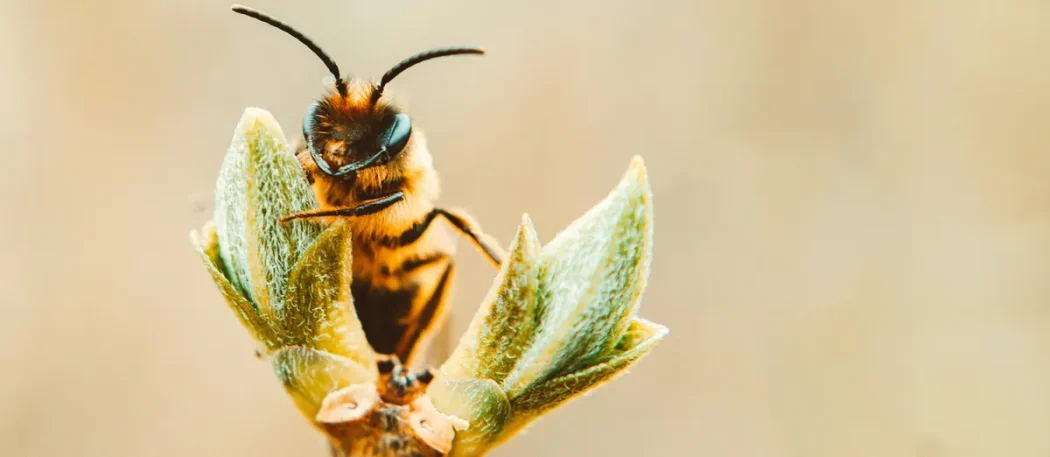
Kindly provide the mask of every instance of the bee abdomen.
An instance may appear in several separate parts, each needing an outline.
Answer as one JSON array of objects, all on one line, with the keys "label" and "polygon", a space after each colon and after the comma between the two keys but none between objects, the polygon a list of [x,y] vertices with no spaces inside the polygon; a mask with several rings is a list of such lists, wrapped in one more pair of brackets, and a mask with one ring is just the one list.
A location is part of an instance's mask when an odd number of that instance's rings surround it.
[{"label": "bee abdomen", "polygon": [[375,351],[382,354],[393,354],[401,338],[409,329],[407,317],[412,313],[413,304],[418,296],[419,288],[416,283],[402,283],[402,288],[394,289],[376,286],[364,278],[355,278],[351,287],[355,307],[368,341]]},{"label": "bee abdomen", "polygon": [[[453,267],[448,255],[440,252],[406,259],[398,269],[397,274],[382,279],[378,278],[355,277],[351,290],[358,316],[370,345],[377,353],[397,355],[399,359],[409,362],[422,336],[428,332],[440,315],[446,301],[449,281],[453,271]],[[424,266],[432,265],[444,262],[442,273],[422,270]]]}]

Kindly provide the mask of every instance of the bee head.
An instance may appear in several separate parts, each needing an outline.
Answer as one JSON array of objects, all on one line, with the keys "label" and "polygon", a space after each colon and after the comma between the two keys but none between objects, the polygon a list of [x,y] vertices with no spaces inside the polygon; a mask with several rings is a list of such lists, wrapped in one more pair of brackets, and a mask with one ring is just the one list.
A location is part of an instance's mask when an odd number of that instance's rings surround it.
[{"label": "bee head", "polygon": [[234,5],[233,11],[260,20],[289,34],[311,49],[322,61],[336,80],[334,92],[309,107],[303,121],[303,132],[313,160],[324,173],[333,176],[344,176],[359,170],[388,163],[403,152],[408,144],[412,131],[411,118],[390,105],[380,103],[385,86],[398,75],[416,64],[439,57],[463,54],[485,54],[482,49],[471,47],[449,47],[422,52],[405,59],[386,72],[378,84],[356,84],[351,87],[349,78],[342,78],[337,65],[323,50],[307,37],[290,26],[266,14],[244,6]]},{"label": "bee head", "polygon": [[378,103],[373,105],[370,100],[375,86],[370,84],[352,84],[345,95],[336,91],[309,106],[303,118],[303,133],[312,157],[320,170],[331,176],[343,176],[359,170],[388,163],[396,158],[405,151],[412,133],[412,122],[409,116],[391,105]]}]

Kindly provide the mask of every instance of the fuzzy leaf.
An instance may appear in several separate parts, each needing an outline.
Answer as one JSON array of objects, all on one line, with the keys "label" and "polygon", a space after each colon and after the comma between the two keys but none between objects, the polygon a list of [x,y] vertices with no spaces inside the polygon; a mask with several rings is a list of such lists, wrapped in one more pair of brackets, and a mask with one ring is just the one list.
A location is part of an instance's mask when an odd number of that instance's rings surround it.
[{"label": "fuzzy leaf", "polygon": [[283,225],[279,219],[288,214],[317,208],[317,204],[300,164],[288,150],[287,141],[275,119],[266,110],[249,108],[244,113],[236,129],[222,166],[216,188],[216,208],[214,218],[220,253],[230,282],[265,316],[272,318],[282,313],[288,276],[291,269],[322,230],[316,223],[300,219]]},{"label": "fuzzy leaf", "polygon": [[610,357],[604,362],[533,385],[510,399],[514,416],[507,426],[508,431],[517,430],[543,413],[587,392],[623,373],[643,356],[649,353],[668,332],[668,328],[636,317],[630,324],[628,330],[614,347]]},{"label": "fuzzy leaf", "polygon": [[504,384],[511,398],[535,384],[603,362],[613,355],[615,346],[626,331],[637,309],[648,279],[652,254],[652,198],[644,166],[640,158],[635,158],[621,182],[606,198],[556,236],[552,242],[542,248],[540,261],[537,318],[539,325],[531,347],[525,352]]},{"label": "fuzzy leaf", "polygon": [[481,455],[499,435],[511,413],[511,406],[503,391],[495,381],[488,379],[466,379],[450,380],[437,380],[429,387],[427,393],[436,408],[443,413],[466,420],[469,424],[469,428],[457,432],[452,447],[451,457],[461,456],[465,457]]},{"label": "fuzzy leaf", "polygon": [[[636,157],[624,179],[606,198],[541,248],[529,218],[525,216],[506,261],[470,326],[428,390],[428,395],[416,400],[450,415],[468,419],[468,429],[459,428],[450,452],[453,457],[482,455],[549,411],[625,372],[667,333],[666,327],[635,317],[649,274],[652,251],[652,198],[642,160]],[[196,249],[238,318],[273,355],[273,368],[300,410],[313,423],[327,394],[350,385],[373,385],[379,377],[374,355],[357,318],[351,294],[351,240],[348,223],[336,222],[326,230],[306,219],[282,225],[280,217],[318,207],[299,162],[288,152],[286,141],[275,120],[264,110],[250,109],[244,113],[225,158],[217,187],[214,231],[206,225],[203,236],[193,234]]]},{"label": "fuzzy leaf", "polygon": [[437,386],[428,391],[438,408],[446,413],[471,418],[471,429],[458,435],[452,452],[457,455],[481,455],[512,436],[546,412],[605,383],[623,372],[650,351],[668,329],[635,316],[649,275],[652,252],[653,213],[651,193],[642,161],[636,157],[621,182],[606,198],[556,236],[552,242],[540,248],[530,221],[526,216],[498,277],[464,337],[441,369]]},{"label": "fuzzy leaf", "polygon": [[281,346],[281,339],[278,332],[260,315],[253,305],[234,287],[223,273],[222,259],[219,255],[219,247],[213,224],[209,223],[202,230],[202,235],[195,231],[191,232],[191,240],[196,251],[201,257],[210,275],[231,308],[244,326],[256,340],[262,343],[269,352]]},{"label": "fuzzy leaf", "polygon": [[322,233],[292,271],[287,290],[286,307],[282,322],[285,332],[295,344],[310,347],[347,358],[364,367],[375,367],[375,355],[367,340],[354,308],[350,287],[352,279],[351,270],[352,257],[350,225],[342,219]]},{"label": "fuzzy leaf", "polygon": [[373,366],[369,370],[349,359],[336,355],[304,347],[287,347],[276,352],[272,360],[272,364],[274,371],[299,409],[312,423],[325,397],[332,391],[355,384],[372,384],[378,378]]},{"label": "fuzzy leaf", "polygon": [[530,219],[526,214],[511,245],[509,254],[479,310],[451,356],[441,367],[442,376],[452,379],[490,379],[500,384],[513,369],[523,351],[527,348],[536,324],[535,319],[536,294],[538,281],[537,270],[540,245]]}]

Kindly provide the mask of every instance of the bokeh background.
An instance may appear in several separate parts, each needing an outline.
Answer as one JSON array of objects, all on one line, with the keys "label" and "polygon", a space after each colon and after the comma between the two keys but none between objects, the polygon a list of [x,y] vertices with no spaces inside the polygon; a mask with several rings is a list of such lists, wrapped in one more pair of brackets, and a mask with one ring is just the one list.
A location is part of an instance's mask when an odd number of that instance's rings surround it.
[{"label": "bokeh background", "polygon": [[[394,85],[429,140],[444,184],[443,203],[467,208],[498,238],[508,243],[523,212],[531,214],[544,241],[608,193],[636,153],[646,158],[655,198],[657,248],[641,315],[672,327],[670,337],[628,375],[557,411],[493,454],[497,456],[668,455],[784,457],[855,456],[1049,456],[1050,452],[1050,173],[1050,3],[1040,0],[996,1],[546,1],[517,2],[457,1],[256,0],[252,4],[304,29],[352,73],[377,76],[405,56],[431,46],[481,44],[490,55],[439,60],[404,73]],[[293,137],[307,103],[323,89],[324,68],[304,47],[275,30],[230,12],[227,1],[2,1],[0,27],[0,269],[0,456],[325,456],[323,440],[300,417],[199,264],[186,235],[210,218],[212,186],[235,124],[247,105],[270,109]],[[495,272],[462,240],[449,341],[464,329]]]}]

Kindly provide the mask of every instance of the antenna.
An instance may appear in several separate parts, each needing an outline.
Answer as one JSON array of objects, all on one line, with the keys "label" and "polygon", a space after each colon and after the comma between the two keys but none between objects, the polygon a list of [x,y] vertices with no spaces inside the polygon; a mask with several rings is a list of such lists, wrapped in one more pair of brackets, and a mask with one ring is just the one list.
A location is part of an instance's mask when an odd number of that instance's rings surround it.
[{"label": "antenna", "polygon": [[341,79],[338,67],[334,60],[309,38],[289,25],[267,14],[242,5],[235,5],[231,8],[234,12],[254,18],[271,25],[287,33],[299,41],[306,46],[318,56],[335,78],[337,91],[344,97],[347,95],[347,88],[345,82]]},{"label": "antenna", "polygon": [[447,56],[465,54],[477,54],[482,55],[486,53],[483,49],[472,47],[447,47],[422,52],[405,59],[386,72],[383,76],[380,83],[372,93],[371,102],[374,105],[382,95],[384,87],[392,80],[401,73],[411,67],[422,62],[436,58]]}]

